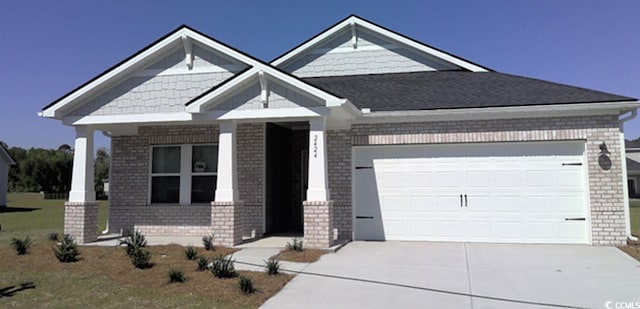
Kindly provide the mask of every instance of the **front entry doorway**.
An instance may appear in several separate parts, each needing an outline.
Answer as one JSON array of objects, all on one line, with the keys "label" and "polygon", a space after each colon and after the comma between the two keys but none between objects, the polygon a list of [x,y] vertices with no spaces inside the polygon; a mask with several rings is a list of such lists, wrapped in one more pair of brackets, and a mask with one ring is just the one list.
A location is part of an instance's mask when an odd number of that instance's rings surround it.
[{"label": "front entry doorway", "polygon": [[303,210],[302,203],[306,198],[307,183],[309,125],[305,122],[291,122],[287,123],[267,123],[266,128],[266,189],[265,234],[303,235]]}]

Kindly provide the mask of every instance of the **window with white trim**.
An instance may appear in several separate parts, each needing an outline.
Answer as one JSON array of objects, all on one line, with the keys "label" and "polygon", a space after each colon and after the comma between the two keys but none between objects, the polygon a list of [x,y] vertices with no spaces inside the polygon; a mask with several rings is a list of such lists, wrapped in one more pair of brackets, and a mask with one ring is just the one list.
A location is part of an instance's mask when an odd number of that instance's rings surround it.
[{"label": "window with white trim", "polygon": [[202,144],[194,145],[186,144],[184,145],[153,146],[151,151],[150,200],[151,204],[180,204],[185,205],[199,203],[208,203],[214,200],[217,178],[218,145]]}]

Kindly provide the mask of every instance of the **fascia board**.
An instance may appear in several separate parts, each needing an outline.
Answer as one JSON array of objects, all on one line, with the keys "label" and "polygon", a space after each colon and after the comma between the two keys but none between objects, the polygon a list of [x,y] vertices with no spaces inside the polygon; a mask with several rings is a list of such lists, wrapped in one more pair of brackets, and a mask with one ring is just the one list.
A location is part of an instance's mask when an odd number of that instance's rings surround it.
[{"label": "fascia board", "polygon": [[59,110],[64,107],[72,103],[86,94],[106,83],[135,69],[136,65],[142,62],[160,51],[170,45],[181,39],[182,35],[190,31],[187,29],[181,29],[155,45],[145,50],[136,56],[132,58],[81,88],[70,94],[52,106],[46,109],[41,112],[43,117],[53,118],[57,118],[65,116],[60,114]]},{"label": "fascia board", "polygon": [[354,120],[353,123],[369,123],[429,121],[427,122],[462,120],[478,120],[501,119],[524,118],[551,117],[589,116],[602,115],[619,115],[640,107],[640,101],[629,101],[627,102],[593,103],[585,104],[565,104],[507,107],[474,108],[460,109],[445,109],[433,110],[377,112],[363,113],[361,117]]},{"label": "fascia board", "polygon": [[135,124],[156,123],[179,122],[190,121],[193,119],[192,114],[184,112],[177,112],[175,113],[159,113],[137,114],[108,115],[92,116],[65,117],[62,124],[74,126],[79,125],[101,125],[124,124]]},{"label": "fascia board", "polygon": [[375,33],[389,38],[409,47],[429,54],[474,72],[486,72],[489,70],[449,54],[443,52],[420,43],[406,38],[386,29],[354,16],[351,17],[338,24],[319,35],[314,39],[302,45],[283,56],[271,62],[271,65],[278,66],[302,54],[323,41],[339,32],[353,23]]},{"label": "fascia board", "polygon": [[228,93],[243,85],[243,83],[256,76],[261,70],[270,77],[273,78],[302,92],[325,101],[327,107],[339,106],[343,104],[345,100],[334,96],[313,86],[303,82],[298,79],[274,69],[269,66],[259,63],[255,63],[255,66],[235,78],[229,82],[209,93],[203,96],[196,101],[187,106],[186,111],[190,113],[204,113],[210,108],[207,108],[220,99],[227,97]]},{"label": "fascia board", "polygon": [[184,35],[231,58],[235,59],[248,65],[257,65],[259,62],[229,47],[219,43],[201,34],[186,28],[182,28],[144,51],[91,82],[83,87],[68,95],[63,99],[39,113],[42,117],[53,118],[61,118],[65,116],[59,112],[61,109],[81,98],[86,94],[116,78],[131,72],[136,69],[138,64],[143,62],[156,54],[165,48],[181,40]]}]

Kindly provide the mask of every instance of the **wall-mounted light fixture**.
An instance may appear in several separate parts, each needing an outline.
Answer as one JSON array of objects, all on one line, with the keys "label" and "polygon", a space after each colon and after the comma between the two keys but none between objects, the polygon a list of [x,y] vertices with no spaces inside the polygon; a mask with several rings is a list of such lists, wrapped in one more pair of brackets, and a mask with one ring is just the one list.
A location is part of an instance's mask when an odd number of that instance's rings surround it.
[{"label": "wall-mounted light fixture", "polygon": [[604,170],[610,170],[612,165],[612,163],[608,155],[612,154],[608,151],[608,147],[604,141],[599,146],[600,151],[598,161],[600,167]]}]

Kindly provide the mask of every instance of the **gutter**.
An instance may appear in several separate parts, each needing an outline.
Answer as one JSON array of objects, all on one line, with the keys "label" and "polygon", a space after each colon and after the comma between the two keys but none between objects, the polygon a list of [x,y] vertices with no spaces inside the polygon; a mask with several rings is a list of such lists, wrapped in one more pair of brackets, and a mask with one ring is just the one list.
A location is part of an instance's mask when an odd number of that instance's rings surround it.
[{"label": "gutter", "polygon": [[619,119],[619,128],[621,161],[622,175],[624,208],[625,224],[625,231],[628,239],[633,241],[637,241],[639,239],[631,234],[630,223],[630,210],[628,180],[628,176],[626,162],[625,138],[624,135],[624,123],[628,121],[633,120],[637,115],[637,109],[632,109],[630,115],[626,117]]}]

